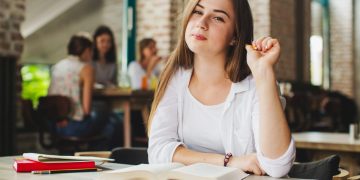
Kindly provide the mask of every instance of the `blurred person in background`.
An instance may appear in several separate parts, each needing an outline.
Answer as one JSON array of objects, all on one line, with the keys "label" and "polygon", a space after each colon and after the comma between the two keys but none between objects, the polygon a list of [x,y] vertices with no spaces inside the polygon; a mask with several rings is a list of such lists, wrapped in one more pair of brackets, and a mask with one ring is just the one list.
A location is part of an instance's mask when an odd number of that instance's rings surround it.
[{"label": "blurred person in background", "polygon": [[[92,57],[92,42],[91,35],[82,31],[71,37],[67,47],[68,53],[68,57],[61,60],[52,67],[51,72],[51,82],[48,91],[48,95],[61,95],[69,97],[73,103],[73,113],[71,117],[68,117],[68,121],[59,122],[54,125],[57,133],[63,136],[89,136],[97,134],[103,134],[109,141],[113,135],[114,129],[114,125],[111,124],[107,115],[100,113],[93,113],[91,110],[92,98],[92,94],[94,83],[94,69],[90,64]],[[107,149],[109,147],[102,147],[103,149]]]},{"label": "blurred person in background", "polygon": [[163,61],[161,57],[157,55],[158,50],[156,45],[156,41],[154,39],[150,38],[144,38],[146,39],[142,39],[139,43],[139,59],[130,63],[128,71],[131,81],[131,85],[132,89],[148,89],[144,83],[145,80],[145,84],[151,84],[151,78],[155,77],[155,78],[159,77],[162,68]]},{"label": "blurred person in background", "polygon": [[109,27],[102,25],[95,30],[93,37],[94,42],[93,51],[93,60],[92,64],[95,70],[95,82],[102,85],[106,87],[112,87],[117,85],[117,66],[116,61],[117,59],[115,42],[113,33]]}]

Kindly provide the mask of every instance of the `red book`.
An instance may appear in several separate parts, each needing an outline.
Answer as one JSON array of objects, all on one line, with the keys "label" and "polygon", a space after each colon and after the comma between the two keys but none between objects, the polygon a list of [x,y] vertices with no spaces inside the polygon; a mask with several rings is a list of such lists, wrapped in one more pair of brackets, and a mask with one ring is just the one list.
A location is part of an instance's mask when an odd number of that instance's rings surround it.
[{"label": "red book", "polygon": [[27,172],[43,170],[57,170],[78,169],[82,169],[95,168],[95,162],[93,161],[74,161],[68,162],[70,161],[60,162],[61,161],[55,162],[39,162],[26,159],[15,159],[14,165],[13,166],[16,172]]}]

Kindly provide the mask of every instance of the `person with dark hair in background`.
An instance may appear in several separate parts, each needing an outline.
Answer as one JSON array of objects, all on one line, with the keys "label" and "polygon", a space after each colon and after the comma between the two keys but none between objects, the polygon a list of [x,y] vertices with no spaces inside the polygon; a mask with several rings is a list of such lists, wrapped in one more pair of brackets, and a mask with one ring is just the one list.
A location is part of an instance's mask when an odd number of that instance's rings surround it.
[{"label": "person with dark hair in background", "polygon": [[93,37],[94,42],[93,51],[93,62],[92,64],[95,70],[95,82],[101,84],[105,86],[115,86],[117,83],[117,66],[116,62],[117,58],[116,51],[116,47],[113,33],[109,27],[102,25],[95,30]]},{"label": "person with dark hair in background", "polygon": [[[117,60],[116,48],[114,35],[112,31],[109,27],[104,25],[99,25],[96,29],[93,35],[94,44],[93,45],[93,52],[92,65],[95,71],[95,81],[96,85],[100,84],[102,88],[102,86],[106,88],[109,87],[117,87],[117,74],[118,72],[116,60]],[[110,143],[110,147],[114,147],[122,145],[121,139],[122,141],[122,115],[113,112],[110,105],[103,101],[95,101],[92,105],[94,112],[102,114],[107,114],[111,123],[114,125],[114,137],[118,137],[112,139]]]},{"label": "person with dark hair in background", "polygon": [[[63,123],[56,123],[56,129],[57,133],[63,136],[85,136],[97,134],[103,134],[110,139],[115,128],[110,123],[106,114],[91,113],[92,94],[94,83],[94,69],[90,64],[92,57],[92,40],[90,34],[83,32],[72,36],[67,47],[69,56],[66,58],[61,60],[52,67],[51,72],[51,82],[48,91],[48,95],[61,95],[69,97],[73,103],[73,115],[67,118],[70,120]],[[103,148],[107,150],[107,147]]]}]

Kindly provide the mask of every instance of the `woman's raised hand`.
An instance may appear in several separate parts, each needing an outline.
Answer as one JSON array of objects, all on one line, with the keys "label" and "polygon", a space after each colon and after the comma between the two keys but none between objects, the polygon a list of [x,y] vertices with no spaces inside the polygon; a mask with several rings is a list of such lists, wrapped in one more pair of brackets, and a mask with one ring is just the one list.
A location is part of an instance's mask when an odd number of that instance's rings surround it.
[{"label": "woman's raised hand", "polygon": [[247,62],[254,77],[260,76],[268,70],[273,68],[274,65],[278,62],[280,53],[280,45],[277,39],[274,39],[270,37],[264,37],[259,39],[252,42],[252,45],[246,45],[247,55]]}]

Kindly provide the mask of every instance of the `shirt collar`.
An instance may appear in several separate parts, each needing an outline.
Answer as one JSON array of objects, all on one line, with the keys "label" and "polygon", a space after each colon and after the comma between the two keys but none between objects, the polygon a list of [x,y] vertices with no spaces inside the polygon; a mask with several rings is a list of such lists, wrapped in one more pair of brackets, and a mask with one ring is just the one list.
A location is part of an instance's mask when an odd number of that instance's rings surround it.
[{"label": "shirt collar", "polygon": [[[232,100],[237,93],[245,92],[245,91],[249,90],[250,86],[250,80],[252,79],[252,75],[250,75],[241,81],[236,83],[232,83],[232,84],[229,95],[227,99],[228,100]],[[192,68],[185,70],[185,81],[182,82],[184,82],[186,87],[188,86],[191,76],[192,72]]]},{"label": "shirt collar", "polygon": [[252,77],[252,75],[247,76],[246,78],[241,81],[236,83],[232,83],[232,93],[237,94],[235,93],[240,93],[248,90],[250,86],[250,80]]},{"label": "shirt collar", "polygon": [[78,56],[70,55],[68,57],[69,60],[80,60],[80,58]]},{"label": "shirt collar", "polygon": [[232,84],[229,95],[228,96],[226,100],[226,102],[231,103],[234,99],[237,93],[245,92],[245,91],[249,90],[250,82],[250,76],[247,77],[241,81],[236,83],[232,83]]}]

